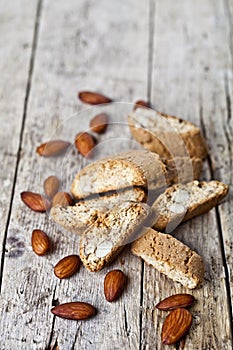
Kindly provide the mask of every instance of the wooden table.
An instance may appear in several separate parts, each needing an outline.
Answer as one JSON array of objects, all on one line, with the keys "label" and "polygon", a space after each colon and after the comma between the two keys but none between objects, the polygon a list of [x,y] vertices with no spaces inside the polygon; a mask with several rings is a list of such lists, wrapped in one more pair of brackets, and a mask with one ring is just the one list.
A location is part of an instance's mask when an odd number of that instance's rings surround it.
[{"label": "wooden table", "polygon": [[[161,299],[176,292],[188,292],[181,285],[170,280],[135,257],[126,249],[111,266],[97,274],[90,273],[82,267],[79,273],[68,280],[58,280],[53,274],[53,266],[63,256],[78,252],[78,238],[58,228],[46,214],[35,213],[26,208],[20,199],[20,192],[26,190],[41,191],[44,178],[52,172],[52,165],[41,172],[39,165],[40,159],[34,150],[40,143],[49,139],[53,130],[68,117],[86,108],[76,97],[77,92],[84,89],[100,91],[119,101],[133,102],[139,99],[150,99],[155,109],[182,117],[200,126],[208,142],[210,156],[204,167],[203,179],[219,179],[232,186],[233,138],[233,74],[233,0],[184,1],[158,0],[133,1],[85,0],[74,1],[24,0],[12,1],[2,0],[0,7],[0,68],[1,72],[0,101],[1,191],[0,195],[1,215],[0,225],[1,267],[1,327],[0,350],[29,349],[43,350],[100,349],[108,350],[123,349],[179,349],[162,345],[160,335],[165,313],[156,310],[155,305]],[[190,333],[186,340],[185,349],[222,350],[232,348],[232,332],[233,250],[232,227],[233,223],[232,192],[231,186],[228,198],[217,208],[180,226],[175,235],[203,256],[206,269],[204,286],[192,292],[197,301],[192,309],[194,320]],[[52,305],[73,300],[87,301],[95,305],[99,311],[97,316],[90,321],[78,322],[55,318],[50,311]],[[105,301],[103,294],[103,280],[106,272],[113,268],[121,268],[129,277],[127,290],[118,302],[111,304]],[[45,230],[53,241],[53,252],[46,257],[38,257],[33,253],[30,241],[32,231],[35,227]],[[74,165],[81,159],[74,156]]]}]

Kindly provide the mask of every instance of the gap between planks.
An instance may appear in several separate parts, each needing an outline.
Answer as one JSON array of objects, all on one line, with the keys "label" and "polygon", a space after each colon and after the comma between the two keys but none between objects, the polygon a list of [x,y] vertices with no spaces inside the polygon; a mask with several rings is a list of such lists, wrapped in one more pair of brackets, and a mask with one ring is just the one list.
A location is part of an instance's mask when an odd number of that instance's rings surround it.
[{"label": "gap between planks", "polygon": [[[147,79],[147,98],[149,103],[151,103],[152,78],[152,74],[154,55],[154,44],[155,22],[155,16],[156,4],[156,0],[150,0],[149,3],[149,24],[148,28],[149,32],[148,48],[149,46],[148,53],[148,61],[147,66],[148,70]],[[143,308],[143,299],[144,287],[143,289],[144,283],[144,260],[141,259],[141,273],[140,294],[140,309],[139,318],[140,316],[139,325],[140,329],[139,330],[139,350],[143,349],[142,348],[142,336],[143,314],[142,316]]]}]

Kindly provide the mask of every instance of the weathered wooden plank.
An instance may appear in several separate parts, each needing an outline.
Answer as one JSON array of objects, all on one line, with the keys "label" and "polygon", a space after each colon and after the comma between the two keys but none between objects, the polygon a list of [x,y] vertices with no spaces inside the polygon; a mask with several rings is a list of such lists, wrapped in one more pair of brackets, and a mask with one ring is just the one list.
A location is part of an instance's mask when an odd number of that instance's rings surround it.
[{"label": "weathered wooden plank", "polygon": [[[5,314],[1,321],[2,336],[5,340],[0,349],[46,349],[55,344],[61,349],[139,349],[140,335],[140,292],[141,262],[126,250],[111,267],[121,268],[129,277],[127,292],[120,301],[112,305],[105,301],[103,293],[103,278],[108,269],[94,275],[82,268],[78,274],[69,280],[58,281],[53,274],[53,265],[63,256],[78,252],[78,237],[57,228],[46,215],[33,213],[20,202],[19,193],[23,190],[41,191],[43,179],[55,171],[67,187],[72,173],[82,165],[81,158],[71,152],[65,157],[54,159],[40,159],[35,153],[35,147],[42,142],[57,136],[73,140],[75,134],[87,127],[93,112],[83,107],[84,113],[77,117],[68,118],[82,108],[76,97],[77,91],[83,89],[99,90],[118,100],[127,102],[139,98],[146,98],[147,80],[149,1],[135,5],[132,0],[113,2],[102,0],[97,3],[89,0],[75,2],[69,0],[65,2],[44,1],[37,52],[35,59],[33,79],[22,147],[22,151],[11,219],[7,239],[7,251],[4,268],[3,281],[3,307]],[[97,317],[87,322],[75,322],[54,318],[50,311],[52,306],[57,300],[61,303],[69,300],[81,300],[93,303],[99,311]],[[98,155],[118,151],[132,147],[128,126],[114,124],[109,126],[107,134],[100,137]],[[34,228],[44,229],[53,241],[53,252],[46,257],[36,257],[30,248],[30,236]],[[111,121],[126,121],[125,116],[128,106],[110,110]],[[54,130],[61,122],[65,122],[58,131]],[[104,143],[112,137],[112,142]]]},{"label": "weathered wooden plank", "polygon": [[[224,74],[230,69],[228,49],[226,41],[226,17],[222,3],[213,1],[196,2],[177,1],[173,3],[169,1],[160,1],[156,5],[153,77],[152,84],[152,101],[158,110],[183,117],[199,125],[203,124],[205,128],[211,156],[215,161],[216,169],[225,164],[225,172],[229,174],[233,170],[228,166],[232,156],[226,150],[227,141],[220,126],[224,122],[226,110],[226,100],[224,96]],[[230,323],[225,276],[220,243],[218,225],[215,212],[213,209],[209,214],[203,216],[181,226],[175,233],[177,237],[203,256],[206,268],[205,282],[201,289],[191,292],[197,300],[192,310],[194,320],[190,335],[186,338],[186,349],[230,349],[232,345],[231,340]],[[166,315],[156,310],[155,305],[160,299],[176,292],[187,292],[187,290],[163,277],[145,265],[144,274],[144,296],[143,300],[144,310],[142,322],[142,349],[163,349],[160,338],[162,323]],[[227,178],[216,172],[214,176],[227,182]],[[229,212],[221,205],[220,210],[230,219]],[[209,178],[208,171],[204,171],[203,178]],[[154,338],[151,342],[151,334],[154,334]],[[221,144],[223,148],[217,147]]]},{"label": "weathered wooden plank", "polygon": [[[0,30],[1,34],[0,41],[0,67],[1,75],[0,98],[0,118],[1,122],[0,135],[0,160],[1,164],[0,175],[0,182],[2,186],[0,197],[0,254],[2,257],[2,248],[5,236],[5,232],[11,203],[11,199],[14,183],[14,179],[20,140],[20,134],[25,106],[25,100],[27,92],[27,86],[29,77],[30,59],[32,52],[34,29],[37,7],[37,1],[21,0],[14,4],[8,1],[2,1],[0,9]],[[2,260],[1,258],[0,267],[1,271]]]},{"label": "weathered wooden plank", "polygon": [[[232,315],[233,315],[232,305],[233,295],[233,243],[232,224],[233,220],[232,205],[232,189],[233,179],[232,175],[233,163],[233,151],[232,147],[233,143],[233,115],[232,117],[233,109],[233,31],[233,1],[224,1],[226,16],[227,20],[226,24],[227,28],[227,42],[226,40],[227,59],[226,63],[227,67],[222,84],[222,93],[221,98],[223,102],[221,106],[223,106],[220,110],[222,118],[218,118],[216,128],[221,131],[219,134],[219,140],[221,134],[224,141],[224,145],[222,149],[224,152],[224,157],[222,158],[217,146],[213,145],[215,158],[212,158],[212,164],[216,158],[219,170],[213,169],[215,173],[223,179],[230,187],[230,192],[227,201],[222,204],[219,208],[219,217],[221,225],[227,267],[228,271],[229,287],[230,288],[229,292],[231,300],[230,304]],[[223,142],[220,142],[220,149]],[[209,134],[209,138],[214,135]],[[232,330],[233,332],[233,325]]]}]

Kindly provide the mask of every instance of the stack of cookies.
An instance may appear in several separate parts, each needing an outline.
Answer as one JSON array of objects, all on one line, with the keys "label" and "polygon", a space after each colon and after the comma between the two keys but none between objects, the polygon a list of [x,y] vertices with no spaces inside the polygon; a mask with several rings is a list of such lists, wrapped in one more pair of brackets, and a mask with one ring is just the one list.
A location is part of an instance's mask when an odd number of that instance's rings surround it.
[{"label": "stack of cookies", "polygon": [[202,258],[195,252],[175,238],[171,234],[180,223],[207,212],[221,201],[228,191],[228,186],[218,181],[199,182],[203,161],[207,154],[207,148],[199,128],[188,122],[175,117],[168,116],[146,108],[138,108],[127,117],[133,137],[145,148],[141,150],[134,150],[118,154],[95,162],[83,168],[76,176],[71,187],[71,192],[77,203],[72,206],[56,206],[51,209],[51,215],[54,220],[68,230],[75,232],[80,235],[80,257],[85,267],[91,271],[99,271],[116,257],[126,244],[131,243],[131,251],[147,263],[174,280],[191,289],[199,286],[204,278],[204,268]]}]

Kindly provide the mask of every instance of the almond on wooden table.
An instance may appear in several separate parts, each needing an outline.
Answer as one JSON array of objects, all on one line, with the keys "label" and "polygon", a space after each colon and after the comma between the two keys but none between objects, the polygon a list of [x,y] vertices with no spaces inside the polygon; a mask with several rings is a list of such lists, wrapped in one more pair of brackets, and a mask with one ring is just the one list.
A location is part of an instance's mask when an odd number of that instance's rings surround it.
[{"label": "almond on wooden table", "polygon": [[127,279],[124,273],[120,270],[113,270],[109,272],[108,272],[106,276],[105,275],[104,286],[104,292],[106,300],[110,302],[116,301],[121,295],[126,284]]},{"label": "almond on wooden table", "polygon": [[163,325],[162,330],[162,342],[165,344],[172,344],[176,343],[186,335],[190,328],[192,323],[192,317],[191,313],[187,310],[183,308],[178,308],[174,310],[170,312],[170,313],[166,318]]},{"label": "almond on wooden table", "polygon": [[31,243],[33,250],[37,255],[42,256],[46,254],[49,251],[50,247],[50,242],[49,238],[45,232],[39,229],[36,229],[32,231]]},{"label": "almond on wooden table", "polygon": [[135,103],[133,110],[137,110],[135,109],[143,107],[150,108],[150,103],[146,101],[142,100],[139,100],[136,102]]},{"label": "almond on wooden table", "polygon": [[21,198],[25,205],[29,207],[32,210],[36,212],[41,212],[41,213],[45,212],[51,208],[51,202],[43,196],[41,194],[33,192],[27,191],[25,191],[20,194],[21,196]]},{"label": "almond on wooden table", "polygon": [[96,92],[86,91],[82,91],[78,93],[78,96],[81,101],[88,104],[95,105],[101,104],[113,102],[111,101],[113,100],[101,94]]},{"label": "almond on wooden table", "polygon": [[83,320],[88,319],[96,315],[97,309],[96,311],[95,307],[88,303],[82,302],[68,302],[70,303],[66,303],[58,305],[51,309],[51,312],[55,315],[62,318],[73,320]]},{"label": "almond on wooden table", "polygon": [[62,279],[71,277],[73,274],[77,272],[80,266],[81,262],[81,261],[78,255],[69,255],[60,260],[55,266],[54,269],[54,273],[58,278]]},{"label": "almond on wooden table", "polygon": [[57,192],[53,198],[52,201],[52,207],[54,207],[56,205],[66,206],[70,206],[74,204],[74,201],[70,194],[66,192]]},{"label": "almond on wooden table", "polygon": [[36,152],[41,156],[45,157],[56,156],[64,152],[71,144],[72,143],[61,140],[52,140],[54,141],[49,141],[44,143],[37,147]]},{"label": "almond on wooden table", "polygon": [[99,134],[105,132],[106,129],[108,124],[108,115],[105,113],[100,113],[91,119],[90,123],[90,127],[91,131],[95,132]]},{"label": "almond on wooden table", "polygon": [[77,149],[81,155],[87,158],[91,158],[93,154],[93,152],[92,151],[96,144],[96,141],[94,137],[90,134],[86,132],[81,132],[76,135],[75,141],[75,145]]},{"label": "almond on wooden table", "polygon": [[49,176],[44,182],[44,191],[47,196],[51,198],[58,192],[60,185],[60,180],[55,176]]},{"label": "almond on wooden table", "polygon": [[172,310],[178,308],[184,308],[192,306],[193,303],[195,299],[192,295],[184,293],[182,294],[178,294],[172,295],[166,298],[159,302],[156,306],[157,309],[166,311],[167,310]]}]

